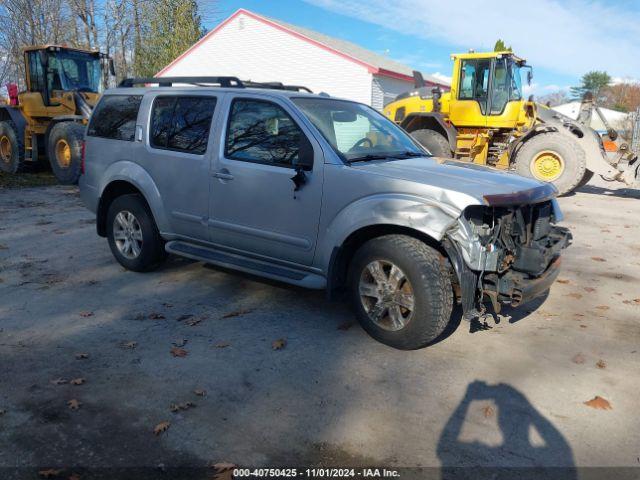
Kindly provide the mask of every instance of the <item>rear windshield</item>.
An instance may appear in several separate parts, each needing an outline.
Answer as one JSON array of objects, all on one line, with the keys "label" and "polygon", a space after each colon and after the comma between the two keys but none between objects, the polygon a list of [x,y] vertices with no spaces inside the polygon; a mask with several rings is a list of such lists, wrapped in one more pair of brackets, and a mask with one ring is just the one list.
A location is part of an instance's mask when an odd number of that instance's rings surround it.
[{"label": "rear windshield", "polygon": [[415,155],[426,155],[403,130],[371,107],[361,104],[347,101],[323,98],[294,98],[293,101],[318,129],[341,158],[347,162],[363,158],[391,156],[402,154]]},{"label": "rear windshield", "polygon": [[103,97],[95,109],[92,114],[87,133],[88,136],[92,136],[125,141],[134,141],[135,129],[138,112],[142,99],[142,95],[108,95]]}]

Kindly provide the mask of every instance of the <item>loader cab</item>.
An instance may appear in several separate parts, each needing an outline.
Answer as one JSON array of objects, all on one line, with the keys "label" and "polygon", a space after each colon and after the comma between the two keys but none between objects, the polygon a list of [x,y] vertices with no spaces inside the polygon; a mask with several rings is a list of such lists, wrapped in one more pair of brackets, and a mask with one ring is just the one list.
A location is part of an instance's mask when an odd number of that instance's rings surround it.
[{"label": "loader cab", "polygon": [[34,114],[44,108],[46,112],[45,116],[74,113],[68,110],[75,110],[73,99],[73,92],[79,93],[91,105],[95,104],[100,93],[104,90],[109,77],[108,73],[113,73],[113,64],[107,55],[94,51],[90,51],[53,45],[47,46],[31,47],[24,50],[27,88],[22,102],[27,109],[35,109]]},{"label": "loader cab", "polygon": [[450,119],[452,124],[462,127],[515,128],[523,114],[525,101],[523,90],[522,70],[529,69],[526,81],[531,82],[530,68],[524,60],[517,57],[510,52],[493,52],[489,53],[473,53],[453,55],[454,65],[450,105]]}]

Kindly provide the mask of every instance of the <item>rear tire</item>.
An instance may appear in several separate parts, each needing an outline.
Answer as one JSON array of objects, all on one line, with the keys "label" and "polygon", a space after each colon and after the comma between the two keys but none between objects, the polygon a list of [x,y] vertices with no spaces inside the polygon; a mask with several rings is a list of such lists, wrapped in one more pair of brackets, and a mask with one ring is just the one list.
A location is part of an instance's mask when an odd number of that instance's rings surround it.
[{"label": "rear tire", "polygon": [[150,271],[158,267],[167,256],[164,246],[164,241],[160,235],[150,210],[142,197],[135,194],[131,194],[118,197],[109,206],[106,220],[107,238],[112,252],[117,261],[126,269],[138,272]]},{"label": "rear tire", "polygon": [[[515,169],[517,173],[523,176],[551,183],[556,187],[560,195],[568,194],[576,188],[584,178],[586,170],[586,160],[584,151],[577,142],[570,137],[557,132],[545,132],[537,135],[525,142],[516,154],[515,162]],[[546,170],[544,159],[546,154],[552,168]],[[553,168],[554,162],[562,166],[558,169]],[[557,169],[557,176],[553,175]]]},{"label": "rear tire", "polygon": [[448,140],[443,135],[436,131],[428,129],[419,129],[411,132],[410,135],[416,140],[434,156],[438,157],[451,158],[452,154]]},{"label": "rear tire", "polygon": [[0,171],[12,174],[21,173],[27,171],[29,166],[25,161],[24,154],[24,147],[23,142],[12,121],[2,121],[0,124]]},{"label": "rear tire", "polygon": [[47,150],[47,156],[53,172],[60,184],[71,185],[77,183],[81,173],[82,151],[82,144],[84,137],[85,126],[77,123],[66,121],[54,125],[51,130],[49,136]]},{"label": "rear tire", "polygon": [[576,189],[586,185],[593,177],[595,173],[589,170],[586,170],[584,175],[583,177],[578,184],[576,188]]},{"label": "rear tire", "polygon": [[380,342],[397,349],[410,350],[426,347],[441,335],[450,321],[453,305],[453,296],[449,263],[439,252],[417,239],[403,235],[387,235],[367,241],[356,253],[350,265],[348,281],[353,304],[358,320],[367,333]]}]

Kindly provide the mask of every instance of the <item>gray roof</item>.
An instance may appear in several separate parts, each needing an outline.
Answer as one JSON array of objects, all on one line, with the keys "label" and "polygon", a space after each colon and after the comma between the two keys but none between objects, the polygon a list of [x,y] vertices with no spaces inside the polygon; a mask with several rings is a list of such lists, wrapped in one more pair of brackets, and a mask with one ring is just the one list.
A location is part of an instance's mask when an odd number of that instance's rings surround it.
[{"label": "gray roof", "polygon": [[[387,57],[368,50],[348,41],[332,37],[312,30],[287,23],[277,19],[252,13],[262,17],[285,28],[293,31],[365,63],[381,69],[409,76],[413,76],[413,69],[410,67]],[[447,82],[428,74],[423,73],[423,78],[429,82],[445,86],[449,86]]]}]

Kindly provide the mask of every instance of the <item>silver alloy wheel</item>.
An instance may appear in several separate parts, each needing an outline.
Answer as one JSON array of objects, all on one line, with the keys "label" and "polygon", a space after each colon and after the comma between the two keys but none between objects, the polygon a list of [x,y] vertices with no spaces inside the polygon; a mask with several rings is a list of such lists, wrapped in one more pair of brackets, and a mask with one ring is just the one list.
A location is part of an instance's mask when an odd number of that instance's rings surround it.
[{"label": "silver alloy wheel", "polygon": [[410,320],[414,310],[415,299],[412,286],[405,274],[398,266],[386,260],[376,260],[369,263],[362,271],[359,282],[359,294],[362,305],[372,322],[384,330],[397,331],[405,327]]},{"label": "silver alloy wheel", "polygon": [[142,249],[143,237],[141,228],[139,223],[135,216],[129,211],[123,210],[118,213],[114,219],[113,228],[113,233],[115,244],[119,252],[127,259],[136,259],[140,254]]}]

